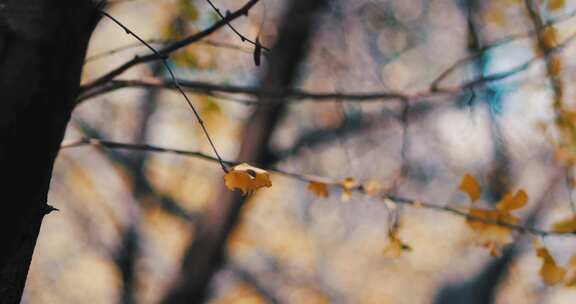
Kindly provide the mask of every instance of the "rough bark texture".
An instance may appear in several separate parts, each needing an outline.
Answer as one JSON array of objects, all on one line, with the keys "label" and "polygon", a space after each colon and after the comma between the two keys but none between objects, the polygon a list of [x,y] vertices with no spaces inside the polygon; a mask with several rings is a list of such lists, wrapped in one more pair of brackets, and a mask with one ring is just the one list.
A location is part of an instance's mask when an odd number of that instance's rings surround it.
[{"label": "rough bark texture", "polygon": [[0,214],[0,303],[19,303],[43,216],[48,212],[47,196],[53,164],[77,96],[82,65],[88,40],[97,19],[97,14],[91,0],[0,0],[0,198],[2,207]]},{"label": "rough bark texture", "polygon": [[[182,271],[173,288],[162,303],[172,304],[179,303],[201,303],[205,301],[210,280],[220,267],[224,264],[226,242],[229,235],[238,222],[240,215],[240,211],[247,198],[223,188],[218,198],[209,205],[205,215],[194,234],[194,240],[188,249],[183,260]],[[279,35],[271,53],[267,69],[262,78],[261,85],[264,90],[280,90],[290,88],[298,76],[298,70],[306,56],[317,18],[319,13],[327,1],[323,0],[291,0],[288,5],[283,18],[279,26]],[[269,161],[269,141],[284,109],[284,104],[262,100],[261,104],[257,107],[243,133],[242,146],[237,160],[260,166],[266,165]]]}]

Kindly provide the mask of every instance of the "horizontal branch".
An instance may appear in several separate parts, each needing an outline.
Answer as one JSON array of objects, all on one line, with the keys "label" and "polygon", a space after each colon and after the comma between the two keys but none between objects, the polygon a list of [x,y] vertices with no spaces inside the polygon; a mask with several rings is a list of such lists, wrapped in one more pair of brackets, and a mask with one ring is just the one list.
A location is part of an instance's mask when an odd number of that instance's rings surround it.
[{"label": "horizontal branch", "polygon": [[[507,71],[479,77],[459,85],[425,89],[419,92],[387,91],[363,93],[359,92],[312,92],[299,89],[278,90],[274,91],[264,90],[258,87],[217,84],[199,81],[179,79],[178,82],[183,89],[189,92],[211,95],[218,94],[241,94],[259,98],[266,98],[266,103],[277,103],[310,101],[319,102],[331,102],[337,100],[360,102],[372,102],[392,100],[397,101],[414,101],[439,95],[453,95],[492,82],[503,80],[527,69],[539,59],[535,57]],[[126,88],[168,89],[173,90],[177,89],[171,81],[157,78],[149,78],[133,80],[111,80],[105,84],[93,90],[84,93],[78,98],[79,102],[121,89]],[[246,104],[257,104],[261,101],[256,99],[227,99]]]},{"label": "horizontal branch", "polygon": [[[386,194],[376,197],[369,195],[365,188],[361,185],[349,190],[369,196],[371,198],[376,198],[382,201],[391,201],[395,203],[416,208],[423,208],[453,214],[471,220],[499,226],[511,229],[520,233],[527,233],[540,236],[574,236],[576,233],[570,232],[564,232],[540,229],[535,227],[479,217],[471,214],[465,209],[460,209],[444,205],[435,204],[393,195]],[[64,149],[85,146],[95,146],[104,148],[133,150],[174,154],[197,158],[213,162],[218,163],[218,159],[201,152],[166,148],[152,145],[123,143],[89,138],[84,138],[79,140],[63,144],[60,148]],[[335,187],[343,188],[341,181],[331,178],[289,172],[275,168],[262,168],[274,173],[307,183],[314,182],[323,183]],[[231,161],[223,161],[228,165],[233,166],[239,164]]]},{"label": "horizontal branch", "polygon": [[[192,92],[214,95],[216,93],[244,94],[259,97],[265,97],[287,99],[293,102],[308,100],[323,101],[344,100],[362,102],[367,102],[389,100],[413,100],[425,98],[438,94],[456,94],[464,90],[473,88],[489,82],[499,81],[525,70],[538,61],[539,57],[533,57],[524,63],[504,72],[481,76],[466,83],[449,87],[440,87],[440,83],[459,67],[479,57],[485,52],[501,45],[538,34],[536,29],[528,32],[509,36],[481,49],[477,52],[456,61],[433,80],[428,88],[420,92],[413,93],[403,92],[346,93],[314,93],[296,90],[277,92],[264,92],[257,88],[251,87],[212,84],[194,81],[179,80],[183,87]],[[159,59],[153,54],[140,57],[136,57],[97,79],[82,86],[79,101],[85,100],[93,97],[119,89],[131,87],[139,87],[165,89],[176,89],[169,81],[160,79],[138,80],[114,80],[114,78],[133,66],[141,63]],[[182,40],[171,43],[157,52],[163,57],[178,49],[189,44],[200,41],[207,36],[230,21],[248,11],[259,0],[252,0],[239,10],[226,16],[210,28]],[[547,27],[574,17],[576,10],[547,23]],[[575,38],[575,33],[553,50],[562,49]],[[256,104],[259,100],[235,100],[247,104]]]}]

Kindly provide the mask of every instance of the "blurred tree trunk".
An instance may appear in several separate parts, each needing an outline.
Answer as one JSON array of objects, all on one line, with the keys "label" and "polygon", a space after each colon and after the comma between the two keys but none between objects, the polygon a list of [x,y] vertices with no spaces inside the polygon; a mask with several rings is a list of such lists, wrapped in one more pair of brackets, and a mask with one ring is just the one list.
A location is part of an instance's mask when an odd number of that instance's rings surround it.
[{"label": "blurred tree trunk", "polygon": [[[216,200],[209,205],[205,215],[194,234],[194,239],[184,256],[181,273],[163,303],[201,303],[205,301],[210,281],[212,277],[225,262],[225,248],[228,237],[240,219],[240,211],[247,198],[222,187]],[[282,20],[279,25],[278,36],[270,55],[267,68],[261,81],[261,87],[265,90],[280,90],[290,88],[298,77],[298,70],[308,53],[308,49],[318,16],[327,0],[293,0],[288,3]],[[270,156],[269,143],[274,130],[278,123],[285,106],[275,101],[260,99],[260,103],[256,108],[243,132],[242,144],[237,161],[246,162],[258,166],[265,166],[271,161]]]},{"label": "blurred tree trunk", "polygon": [[43,216],[51,210],[46,202],[53,164],[77,96],[84,56],[89,38],[98,18],[98,14],[90,0],[0,0],[0,196],[2,207],[0,217],[0,303],[19,303]]}]

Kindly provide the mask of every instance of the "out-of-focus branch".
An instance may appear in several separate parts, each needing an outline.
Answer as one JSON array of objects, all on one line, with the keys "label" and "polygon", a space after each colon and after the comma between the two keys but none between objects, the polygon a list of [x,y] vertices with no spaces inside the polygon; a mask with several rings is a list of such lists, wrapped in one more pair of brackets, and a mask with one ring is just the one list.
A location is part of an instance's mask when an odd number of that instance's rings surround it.
[{"label": "out-of-focus branch", "polygon": [[[507,71],[483,76],[455,86],[443,86],[439,84],[450,75],[459,67],[477,59],[491,49],[495,48],[519,39],[542,35],[544,31],[559,22],[572,18],[576,13],[574,12],[547,23],[542,23],[540,28],[524,33],[510,36],[497,41],[493,44],[481,47],[475,52],[455,62],[432,81],[428,89],[416,93],[402,92],[347,93],[316,93],[299,90],[263,92],[257,88],[214,84],[183,80],[178,80],[181,86],[187,90],[199,93],[226,93],[251,95],[255,97],[266,97],[283,99],[293,101],[309,100],[322,101],[329,101],[335,99],[342,99],[350,101],[373,101],[409,99],[414,100],[430,97],[439,94],[455,94],[490,82],[502,80],[525,70],[539,60],[537,56]],[[123,65],[92,82],[82,86],[80,101],[119,89],[129,87],[140,87],[172,89],[176,89],[170,82],[160,79],[128,80],[114,80],[114,78],[132,66],[146,61],[155,60],[152,54],[141,57],[136,57]],[[202,35],[203,31],[187,38],[169,45],[160,50],[159,53],[164,56],[188,44],[182,45],[185,40],[191,43],[202,41],[201,39],[193,39],[198,35]],[[576,38],[574,34],[549,52],[553,52],[564,47]],[[256,100],[243,102],[248,104],[259,102]]]},{"label": "out-of-focus branch", "polygon": [[439,87],[440,83],[459,67],[476,60],[482,56],[487,52],[491,50],[518,40],[541,35],[543,31],[558,24],[571,19],[576,15],[576,11],[574,11],[556,18],[556,19],[550,21],[542,24],[540,28],[528,31],[528,32],[512,35],[506,37],[498,40],[488,45],[478,46],[475,51],[464,57],[458,60],[450,66],[436,78],[432,82],[431,87],[435,88]]},{"label": "out-of-focus branch", "polygon": [[[213,94],[218,93],[250,95],[254,97],[270,99],[270,102],[300,102],[304,101],[323,102],[330,102],[336,100],[344,100],[352,102],[364,102],[401,101],[405,100],[414,101],[444,95],[452,95],[461,93],[474,88],[483,86],[489,83],[503,80],[526,70],[538,61],[540,57],[536,56],[506,71],[494,73],[487,75],[480,75],[473,79],[458,85],[448,86],[439,86],[438,82],[447,76],[440,77],[433,81],[429,88],[417,92],[387,91],[363,93],[355,92],[311,92],[299,89],[265,89],[254,87],[227,85],[180,79],[177,80],[181,88],[187,91],[204,94]],[[79,102],[123,88],[137,88],[178,89],[171,81],[155,78],[134,80],[114,80],[110,79],[89,90],[84,90],[78,100]],[[576,32],[547,52],[552,54],[561,50],[576,39]],[[260,100],[239,100],[229,99],[246,104],[258,104]]]},{"label": "out-of-focus branch", "polygon": [[[272,100],[266,102],[277,103],[310,101],[317,102],[331,102],[335,100],[344,100],[354,102],[372,102],[393,100],[398,101],[406,100],[415,101],[440,95],[453,95],[487,83],[505,79],[525,70],[537,61],[536,57],[507,71],[479,77],[459,85],[449,86],[433,89],[426,89],[418,92],[388,91],[368,93],[312,92],[296,89],[267,90],[259,88],[216,84],[178,79],[180,86],[187,91],[206,94],[224,93],[249,95]],[[139,87],[143,88],[176,89],[172,83],[166,80],[151,78],[153,79],[130,80],[112,80],[100,87],[84,93],[78,98],[80,102],[118,89]],[[259,104],[261,100],[231,100],[247,104]]]}]

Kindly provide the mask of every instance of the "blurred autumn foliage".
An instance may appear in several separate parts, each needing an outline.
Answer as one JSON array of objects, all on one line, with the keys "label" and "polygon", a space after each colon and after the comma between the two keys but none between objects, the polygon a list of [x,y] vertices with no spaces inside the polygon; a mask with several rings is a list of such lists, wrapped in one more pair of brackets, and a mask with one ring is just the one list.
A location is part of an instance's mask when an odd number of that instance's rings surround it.
[{"label": "blurred autumn foliage", "polygon": [[[82,90],[54,170],[49,202],[60,211],[45,218],[22,302],[26,303],[447,303],[576,303],[576,204],[573,199],[575,189],[576,133],[575,73],[576,0],[347,0],[324,1],[280,0],[241,1],[223,0],[109,0],[108,12],[166,58],[166,67],[148,49],[110,20],[103,18],[92,39],[84,68]],[[201,120],[200,125],[182,96],[184,91]],[[222,25],[198,39],[189,39],[215,26]],[[308,12],[310,20],[294,18]],[[129,64],[117,74],[109,72]]]}]

